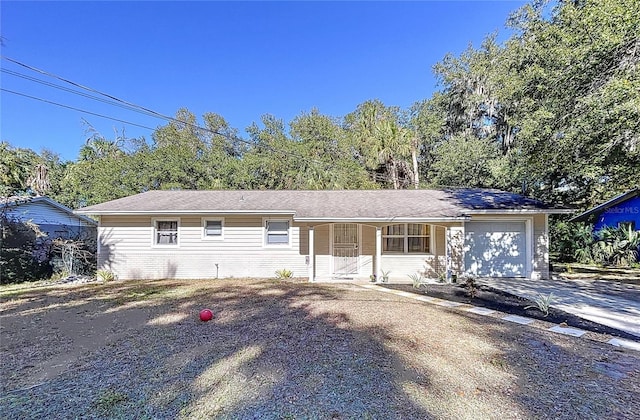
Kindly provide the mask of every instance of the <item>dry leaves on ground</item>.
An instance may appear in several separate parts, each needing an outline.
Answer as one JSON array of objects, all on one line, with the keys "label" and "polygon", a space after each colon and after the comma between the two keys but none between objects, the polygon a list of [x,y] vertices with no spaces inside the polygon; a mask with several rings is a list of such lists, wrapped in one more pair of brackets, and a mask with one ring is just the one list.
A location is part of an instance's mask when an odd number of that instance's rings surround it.
[{"label": "dry leaves on ground", "polygon": [[[464,313],[350,285],[329,285],[250,280],[196,280],[188,281],[146,281],[39,288],[0,294],[2,371],[1,417],[8,418],[63,417],[188,418],[395,418],[633,418],[640,395],[640,354],[598,342],[563,336],[478,315]],[[215,312],[214,320],[203,324],[198,318],[198,311],[206,306]]]}]

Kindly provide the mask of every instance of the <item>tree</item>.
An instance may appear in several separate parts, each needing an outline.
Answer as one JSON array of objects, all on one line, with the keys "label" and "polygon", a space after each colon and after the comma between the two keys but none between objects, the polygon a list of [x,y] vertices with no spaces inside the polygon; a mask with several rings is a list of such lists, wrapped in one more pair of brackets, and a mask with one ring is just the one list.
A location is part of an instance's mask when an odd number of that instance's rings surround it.
[{"label": "tree", "polygon": [[455,135],[444,141],[436,148],[433,166],[434,180],[437,185],[461,187],[478,187],[489,188],[493,186],[495,181],[493,177],[491,164],[499,155],[499,150],[496,144],[489,140],[477,138],[469,134]]},{"label": "tree", "polygon": [[529,173],[535,178],[534,193],[543,198],[588,207],[602,200],[605,194],[624,191],[632,187],[640,177],[640,73],[638,69],[640,58],[640,36],[638,20],[640,4],[637,0],[588,0],[577,2],[560,1],[547,19],[543,2],[522,7],[512,18],[510,24],[518,32],[506,44],[505,59],[510,78],[519,80],[509,97],[511,101],[518,104],[515,123],[518,128],[516,138]]},{"label": "tree", "polygon": [[38,155],[30,149],[16,148],[4,141],[0,143],[0,195],[7,196],[22,192],[27,193],[29,189],[29,179],[32,173],[32,169],[38,162]]},{"label": "tree", "polygon": [[432,166],[434,162],[435,148],[444,139],[445,117],[445,112],[442,105],[442,95],[436,93],[432,98],[414,103],[408,112],[408,118],[407,126],[411,133],[411,154],[414,176],[414,186],[418,189],[420,181],[420,176],[430,180],[429,183],[433,183],[432,179]]},{"label": "tree", "polygon": [[412,183],[413,173],[410,166],[407,162],[411,153],[411,145],[413,138],[409,130],[400,124],[400,109],[393,107],[387,107],[378,100],[373,101],[367,101],[359,105],[355,111],[345,117],[345,128],[350,138],[356,156],[369,173],[378,181],[388,182],[394,189],[405,188]]},{"label": "tree", "polygon": [[376,183],[371,181],[366,170],[359,164],[354,155],[346,133],[337,120],[321,114],[317,109],[312,109],[310,113],[304,113],[296,117],[290,124],[290,132],[292,141],[298,145],[298,152],[308,159],[301,159],[301,168],[306,168],[300,172],[305,174],[306,182],[305,188],[316,189],[327,189],[376,188]]}]

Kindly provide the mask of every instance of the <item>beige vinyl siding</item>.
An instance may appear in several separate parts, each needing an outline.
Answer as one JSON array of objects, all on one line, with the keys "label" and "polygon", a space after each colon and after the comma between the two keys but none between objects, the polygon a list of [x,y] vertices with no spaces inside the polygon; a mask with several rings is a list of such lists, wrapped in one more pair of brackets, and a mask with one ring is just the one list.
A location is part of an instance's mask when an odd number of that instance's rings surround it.
[{"label": "beige vinyl siding", "polygon": [[361,230],[362,238],[361,236],[360,257],[360,266],[359,277],[366,279],[373,273],[375,256],[376,252],[375,248],[376,242],[376,229],[374,226],[362,225]]},{"label": "beige vinyl siding", "polygon": [[434,254],[439,255],[446,255],[446,228],[441,226],[437,226],[433,225],[432,228],[435,235],[435,240],[434,242],[435,248],[433,251]]},{"label": "beige vinyl siding", "polygon": [[[290,246],[282,247],[264,246],[263,218],[259,216],[247,216],[225,215],[224,232],[224,239],[220,241],[206,241],[202,239],[202,215],[184,216],[101,216],[99,266],[113,270],[122,279],[149,278],[206,278],[219,277],[273,277],[276,270],[285,268],[293,271],[294,276],[307,277],[306,255],[300,252],[301,227],[290,222]],[[179,246],[153,246],[154,225],[152,220],[179,219]],[[290,220],[290,216],[274,216],[273,218]]]},{"label": "beige vinyl siding", "polygon": [[330,269],[331,265],[330,248],[329,224],[314,226],[314,242],[315,264],[315,275],[317,279],[327,279],[331,277]]}]

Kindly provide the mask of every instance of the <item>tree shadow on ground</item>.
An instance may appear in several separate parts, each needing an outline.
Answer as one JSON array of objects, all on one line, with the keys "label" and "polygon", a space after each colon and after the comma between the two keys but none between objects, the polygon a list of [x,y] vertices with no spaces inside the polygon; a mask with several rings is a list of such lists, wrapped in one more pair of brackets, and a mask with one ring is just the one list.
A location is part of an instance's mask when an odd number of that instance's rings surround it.
[{"label": "tree shadow on ground", "polygon": [[[39,316],[39,326],[27,321],[23,328],[33,330],[17,341],[20,346],[28,346],[28,338],[41,335],[68,316],[67,330],[77,323],[76,331],[62,354],[49,354],[17,369],[24,371],[52,361],[63,366],[34,376],[44,384],[17,393],[10,382],[2,386],[9,394],[5,402],[12,409],[4,414],[9,418],[58,415],[65,413],[82,413],[89,407],[107,416],[167,418],[185,417],[272,418],[348,418],[368,416],[375,418],[429,418],[430,414],[414,404],[401,387],[400,376],[406,376],[401,361],[367,330],[349,328],[349,316],[343,312],[323,311],[318,303],[336,300],[338,292],[334,289],[268,282],[250,283],[235,282],[226,287],[206,289],[192,296],[154,301],[154,297],[173,292],[171,283],[140,287],[131,284],[73,290],[64,295],[27,296],[33,300],[9,309],[6,316],[17,317]],[[211,306],[217,316],[212,322],[202,323],[197,318],[198,309]],[[108,408],[103,407],[104,399],[113,400]],[[49,308],[37,315],[38,307]],[[2,351],[19,351],[15,346]]]},{"label": "tree shadow on ground", "polygon": [[[355,287],[329,286],[263,281],[224,280],[184,282],[131,282],[44,291],[48,299],[29,291],[30,300],[2,300],[3,358],[14,372],[8,377],[4,371],[0,415],[5,418],[68,417],[123,418],[406,418],[499,417],[568,417],[571,409],[590,419],[594,414],[626,418],[639,396],[638,358],[615,350],[612,346],[587,343],[472,314],[465,314]],[[38,383],[24,379],[38,377],[32,366],[53,361],[65,365]],[[17,359],[19,353],[38,346],[39,341],[57,350],[46,356],[33,351],[30,358]],[[198,310],[207,307],[215,311],[214,321],[203,323],[197,319]],[[56,338],[67,333],[56,348]],[[32,316],[41,320],[32,324]]]}]

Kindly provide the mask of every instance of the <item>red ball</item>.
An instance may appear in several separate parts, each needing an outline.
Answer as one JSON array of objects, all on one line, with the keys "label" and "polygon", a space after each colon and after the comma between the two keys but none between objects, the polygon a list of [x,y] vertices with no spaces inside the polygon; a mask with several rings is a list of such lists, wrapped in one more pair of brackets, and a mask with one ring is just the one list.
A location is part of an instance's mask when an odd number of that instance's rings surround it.
[{"label": "red ball", "polygon": [[199,312],[200,320],[205,322],[210,320],[213,319],[213,313],[211,310],[207,309],[204,309]]}]

